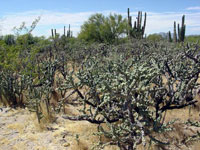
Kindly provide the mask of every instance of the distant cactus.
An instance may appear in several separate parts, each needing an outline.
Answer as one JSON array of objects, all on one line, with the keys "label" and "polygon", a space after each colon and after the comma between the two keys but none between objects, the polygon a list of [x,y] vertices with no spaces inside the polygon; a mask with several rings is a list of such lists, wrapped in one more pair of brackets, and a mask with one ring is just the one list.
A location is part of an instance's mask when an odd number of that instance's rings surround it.
[{"label": "distant cactus", "polygon": [[174,20],[174,29],[173,40],[175,44],[177,42],[177,38],[176,27],[176,22]]},{"label": "distant cactus", "polygon": [[51,29],[52,39],[53,37],[53,39],[57,37],[56,29]]},{"label": "distant cactus", "polygon": [[169,30],[168,35],[168,41],[171,42],[172,42],[171,32]]},{"label": "distant cactus", "polygon": [[66,30],[64,25],[64,36],[66,36],[66,32],[65,34]]},{"label": "distant cactus", "polygon": [[67,37],[70,37],[70,23],[69,26],[67,33]]},{"label": "distant cactus", "polygon": [[[132,28],[132,17],[130,15],[130,11],[128,7],[128,13],[127,11],[128,15],[128,27],[131,28]],[[132,29],[128,29],[128,36],[130,36],[130,30]]]},{"label": "distant cactus", "polygon": [[72,32],[70,28],[70,23],[69,26],[67,33],[67,37],[72,37]]},{"label": "distant cactus", "polygon": [[57,35],[56,30],[55,28],[54,30],[54,35],[56,36]]},{"label": "distant cactus", "polygon": [[177,27],[178,33],[176,31],[176,23],[174,20],[174,33],[173,38],[174,36],[173,40],[175,43],[178,42],[184,42],[185,36],[186,27],[185,22],[185,15],[183,15],[182,18],[181,28],[179,24],[178,25]]},{"label": "distant cactus", "polygon": [[52,28],[51,30],[52,38],[54,37],[54,33]]},{"label": "distant cactus", "polygon": [[72,37],[72,32],[70,28],[70,23],[67,31],[67,36],[66,33],[66,27],[64,25],[64,36],[68,37]]},{"label": "distant cactus", "polygon": [[137,21],[134,22],[134,26],[132,28],[132,17],[130,15],[130,11],[128,7],[128,13],[127,11],[128,15],[128,32],[127,32],[129,37],[133,37],[138,39],[142,39],[144,36],[145,29],[146,25],[146,19],[147,15],[145,12],[143,27],[142,24],[142,11],[139,11],[138,14]]},{"label": "distant cactus", "polygon": [[178,32],[179,42],[184,42],[185,36],[186,25],[185,24],[185,15],[182,16],[182,21],[181,28],[179,28],[179,23],[178,26]]}]

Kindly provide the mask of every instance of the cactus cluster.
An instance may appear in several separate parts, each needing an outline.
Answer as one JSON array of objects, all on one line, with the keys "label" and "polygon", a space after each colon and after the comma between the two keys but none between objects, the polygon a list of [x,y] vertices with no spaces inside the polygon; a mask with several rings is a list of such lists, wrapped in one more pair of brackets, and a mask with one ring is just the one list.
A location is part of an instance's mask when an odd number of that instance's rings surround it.
[{"label": "cactus cluster", "polygon": [[[172,121],[164,123],[163,113],[172,109],[179,109],[198,102],[192,97],[192,91],[198,84],[199,64],[194,59],[198,53],[198,52],[190,47],[184,47],[185,51],[184,53],[181,52],[174,47],[167,46],[166,49],[162,49],[164,45],[160,44],[152,45],[148,43],[147,49],[141,47],[144,43],[137,48],[139,53],[135,52],[127,61],[127,56],[122,53],[117,52],[113,52],[102,57],[97,56],[89,57],[84,62],[81,68],[76,75],[79,81],[73,88],[79,91],[80,99],[84,106],[82,110],[83,114],[77,117],[64,116],[64,118],[74,120],[87,120],[93,123],[99,124],[99,134],[111,139],[111,143],[117,145],[124,150],[131,150],[136,149],[137,145],[142,143],[146,145],[146,137],[149,137],[152,141],[169,145],[171,143],[165,143],[151,136],[154,132],[156,134],[171,130],[172,130],[169,125],[174,122]],[[88,91],[85,96],[77,89],[81,89],[81,87],[87,87]],[[168,84],[163,83],[163,78],[167,78]],[[102,123],[106,123],[108,128],[109,129],[103,127]],[[185,61],[181,61],[184,57]],[[176,90],[174,87],[176,84]],[[109,143],[104,143],[105,145]]]},{"label": "cactus cluster", "polygon": [[[173,40],[174,43],[180,42],[184,42],[185,38],[186,27],[185,22],[185,15],[183,15],[182,18],[181,28],[178,22],[178,26],[176,26],[176,21],[174,21],[174,25]],[[169,30],[168,34],[168,38],[169,42],[172,42],[171,33]],[[178,30],[178,34],[177,32]]]},{"label": "cactus cluster", "polygon": [[[80,116],[63,116],[64,118],[74,120],[86,120],[92,123],[99,124],[98,131],[98,135],[102,135],[110,139],[110,143],[101,143],[100,148],[107,144],[114,144],[125,150],[131,150],[136,149],[137,145],[143,143],[145,146],[148,138],[155,142],[164,142],[152,136],[152,134],[160,134],[171,129],[169,124],[173,123],[172,119],[169,123],[164,122],[163,114],[168,110],[175,109],[179,109],[197,102],[192,96],[192,90],[196,88],[199,73],[200,61],[198,56],[199,50],[196,45],[184,45],[179,50],[173,45],[164,45],[170,43],[153,43],[134,39],[128,43],[116,46],[100,45],[92,45],[88,47],[79,47],[79,50],[73,48],[71,53],[64,53],[61,45],[58,40],[56,46],[54,42],[45,52],[36,55],[28,54],[28,62],[26,62],[15,71],[9,72],[2,68],[0,74],[0,99],[6,95],[11,96],[6,98],[10,99],[11,104],[18,103],[17,99],[25,93],[26,98],[25,105],[30,111],[35,112],[38,118],[38,122],[41,122],[43,114],[41,103],[46,104],[47,111],[49,114],[53,111],[65,110],[65,104],[69,103],[73,105],[74,103],[68,101],[69,97],[76,92],[79,97],[76,100],[82,107]],[[58,104],[53,107],[50,101],[55,91],[62,95],[58,100]],[[78,66],[75,71],[75,66],[69,71],[67,63],[71,62],[73,59]],[[86,93],[82,93],[82,88],[88,89]],[[73,92],[66,96],[66,92],[70,90]],[[163,81],[163,77],[167,79],[167,85]],[[60,74],[59,78],[56,78],[56,73]],[[163,143],[167,146],[171,143]],[[107,129],[103,124],[107,124]]]},{"label": "cactus cluster", "polygon": [[[69,37],[67,38],[73,37],[73,33],[70,28],[70,23],[67,31],[67,35],[66,32],[66,28],[64,25],[64,31],[63,36],[65,37]],[[51,34],[53,39],[55,39],[56,37],[60,37],[59,36],[56,31],[56,29],[51,29]]]},{"label": "cactus cluster", "polygon": [[146,20],[147,16],[146,11],[144,17],[144,22],[142,26],[142,11],[139,11],[138,14],[137,18],[135,19],[137,19],[134,23],[134,27],[132,24],[132,17],[130,16],[130,12],[129,7],[127,12],[128,14],[128,36],[131,37],[139,39],[142,39],[144,36],[144,34],[146,26]]},{"label": "cactus cluster", "polygon": [[[73,35],[72,31],[70,29],[70,23],[67,31],[67,35],[65,36],[69,37],[72,37]],[[65,29],[65,25],[64,27],[64,37],[66,33]]]}]

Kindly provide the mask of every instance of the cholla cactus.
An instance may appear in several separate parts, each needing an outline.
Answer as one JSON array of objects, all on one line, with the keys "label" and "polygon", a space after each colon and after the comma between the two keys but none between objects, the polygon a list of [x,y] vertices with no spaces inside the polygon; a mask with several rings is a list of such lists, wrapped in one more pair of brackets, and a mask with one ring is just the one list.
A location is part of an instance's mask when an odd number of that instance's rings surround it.
[{"label": "cholla cactus", "polygon": [[[1,87],[0,90],[1,96],[3,96],[4,97],[6,102],[2,102],[4,103],[7,103],[8,106],[13,107],[20,107],[24,108],[23,93],[27,87],[26,81],[27,83],[27,77],[22,74],[23,75],[19,74],[21,73],[17,74],[11,71],[7,71],[5,70],[1,72],[0,73],[0,78],[1,78],[0,83]],[[1,99],[0,99],[0,100],[4,101]]]},{"label": "cholla cactus", "polygon": [[[141,143],[146,144],[146,137],[148,137],[155,142],[162,143],[166,145],[170,143],[160,141],[151,135],[154,134],[158,134],[172,130],[169,126],[173,121],[166,123],[164,123],[163,113],[168,110],[182,108],[197,102],[192,96],[192,90],[197,84],[196,82],[198,78],[199,68],[199,60],[194,59],[197,52],[196,52],[188,47],[184,53],[171,47],[167,49],[163,49],[164,45],[160,44],[161,45],[151,45],[152,49],[140,50],[138,54],[136,51],[132,57],[125,61],[126,57],[117,53],[115,58],[112,51],[112,59],[105,57],[89,57],[84,63],[77,75],[79,81],[78,85],[81,87],[87,87],[88,91],[86,95],[82,95],[79,90],[79,95],[84,106],[82,111],[83,115],[76,117],[65,116],[64,118],[75,120],[87,120],[93,123],[99,124],[99,134],[111,139],[110,142],[105,144],[115,144],[124,150],[129,150],[136,149],[137,145]],[[100,123],[106,123],[108,128],[104,128]],[[167,79],[167,83],[163,83],[163,77]]]}]

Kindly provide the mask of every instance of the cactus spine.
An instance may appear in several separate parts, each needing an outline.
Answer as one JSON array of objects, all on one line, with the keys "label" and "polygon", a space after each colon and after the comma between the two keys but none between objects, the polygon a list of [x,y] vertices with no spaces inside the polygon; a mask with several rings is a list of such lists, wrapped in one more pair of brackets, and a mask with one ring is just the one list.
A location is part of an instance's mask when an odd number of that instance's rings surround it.
[{"label": "cactus spine", "polygon": [[137,18],[135,19],[138,19],[134,22],[134,26],[132,28],[132,17],[130,15],[130,11],[128,7],[128,13],[127,11],[128,15],[128,32],[127,32],[129,37],[137,38],[138,39],[142,39],[144,36],[144,34],[146,26],[146,20],[147,16],[146,11],[144,17],[144,22],[142,26],[142,11],[139,11],[138,14]]}]

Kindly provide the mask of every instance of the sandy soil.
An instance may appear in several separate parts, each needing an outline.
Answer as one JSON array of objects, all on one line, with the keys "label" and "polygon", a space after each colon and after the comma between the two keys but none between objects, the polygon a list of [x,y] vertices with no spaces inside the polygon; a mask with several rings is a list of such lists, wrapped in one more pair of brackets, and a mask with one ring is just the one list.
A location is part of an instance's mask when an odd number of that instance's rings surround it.
[{"label": "sandy soil", "polygon": [[[0,150],[87,150],[92,148],[98,140],[98,137],[94,136],[93,133],[96,132],[96,125],[91,124],[86,121],[71,121],[63,119],[62,117],[58,115],[53,123],[51,123],[40,125],[37,122],[35,115],[27,110],[16,110],[7,108],[3,108],[0,112]],[[118,149],[115,147],[107,147],[106,149],[114,150]]]},{"label": "sandy soil", "polygon": [[[2,108],[0,111],[0,150],[90,150],[98,141],[98,137],[93,134],[96,130],[97,126],[86,121],[70,121],[62,118],[61,115],[56,115],[55,119],[53,123],[44,123],[39,125],[36,118],[34,114],[25,109],[18,109],[18,110],[6,108]],[[195,120],[199,117],[197,111],[196,113],[192,112],[193,117],[189,114],[188,109],[182,109],[184,110],[168,111],[166,117],[166,121],[176,117],[181,118],[174,126],[175,130],[166,134],[158,136],[157,138],[162,139],[168,138],[168,140],[171,144],[170,146],[164,147],[157,145],[152,146],[150,149],[160,150],[164,149],[179,150],[200,150],[200,144],[199,140],[195,141],[186,142],[190,136],[194,136],[199,132],[200,134],[200,129],[196,127],[192,126],[188,126],[179,122],[183,122],[190,118]],[[104,149],[107,150],[120,150],[115,146],[109,146]],[[138,145],[138,150],[143,150],[144,148]]]}]

